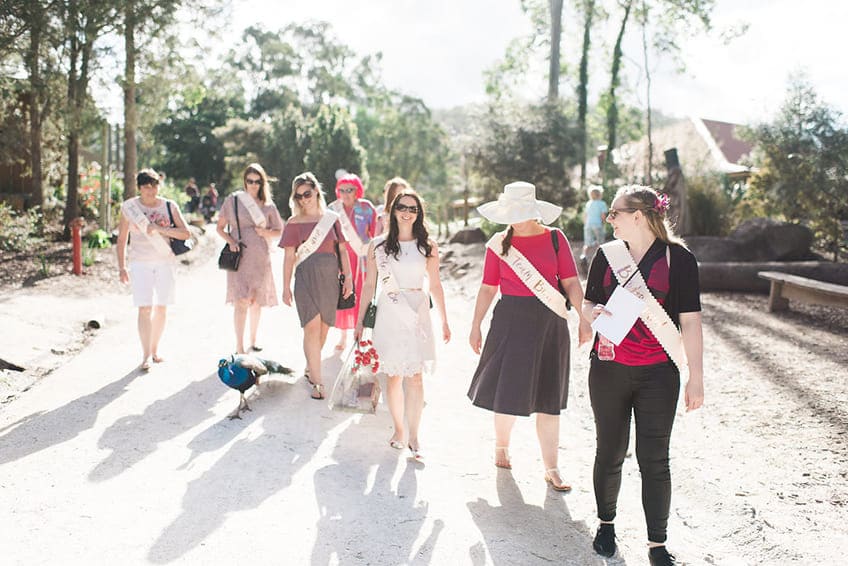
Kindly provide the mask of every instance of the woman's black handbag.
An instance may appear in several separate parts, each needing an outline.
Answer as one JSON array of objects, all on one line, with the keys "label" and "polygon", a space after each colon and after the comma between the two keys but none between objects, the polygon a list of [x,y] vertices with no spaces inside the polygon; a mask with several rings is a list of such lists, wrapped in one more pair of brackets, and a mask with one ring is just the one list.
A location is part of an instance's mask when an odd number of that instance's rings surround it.
[{"label": "woman's black handbag", "polygon": [[238,218],[238,199],[234,195],[233,199],[234,209],[234,213],[236,220],[239,248],[237,251],[232,251],[229,246],[229,244],[226,244],[221,251],[218,260],[218,265],[219,269],[231,271],[237,271],[239,266],[242,248],[245,246],[241,242],[240,224]]},{"label": "woman's black handbag", "polygon": [[[185,240],[173,238],[169,238],[169,243],[172,251],[175,255],[179,255],[189,252],[193,247],[193,240],[189,239]],[[171,210],[170,201],[166,201],[167,210],[170,220],[170,227],[176,227]]]},{"label": "woman's black handbag", "polygon": [[370,302],[366,310],[365,314],[363,318],[363,327],[373,329],[375,325],[376,320],[377,306],[375,302]]},{"label": "woman's black handbag", "polygon": [[338,238],[338,230],[334,224],[334,229],[336,232],[337,239],[335,243],[335,247],[339,271],[339,294],[337,304],[337,310],[345,310],[353,308],[356,303],[355,288],[355,284],[352,283],[352,292],[347,298],[343,297],[345,277],[343,270],[340,253],[340,248]]}]

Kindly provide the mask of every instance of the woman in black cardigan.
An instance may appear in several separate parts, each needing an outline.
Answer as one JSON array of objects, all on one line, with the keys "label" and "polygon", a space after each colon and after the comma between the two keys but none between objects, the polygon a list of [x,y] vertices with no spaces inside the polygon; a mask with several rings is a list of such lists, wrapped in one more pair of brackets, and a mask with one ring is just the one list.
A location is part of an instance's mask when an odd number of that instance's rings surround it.
[{"label": "woman in black cardigan", "polygon": [[[675,559],[665,548],[671,491],[669,463],[669,444],[680,388],[681,365],[687,366],[689,375],[684,395],[687,411],[699,408],[703,402],[702,340],[700,295],[697,260],[674,234],[666,219],[668,200],[649,187],[627,186],[618,191],[607,216],[617,239],[624,242],[626,250],[617,242],[610,242],[595,256],[590,269],[583,307],[584,315],[591,320],[610,314],[604,307],[622,277],[626,289],[649,294],[656,299],[652,317],[654,321],[670,320],[676,328],[663,337],[659,323],[640,317],[617,346],[599,333],[593,345],[589,378],[589,390],[596,426],[597,445],[593,476],[600,525],[593,543],[594,549],[601,555],[612,556],[616,549],[614,524],[623,461],[628,447],[631,412],[636,416],[636,453],[642,477],[642,499],[647,525],[650,563],[654,566],[676,564]],[[615,257],[615,250],[638,266],[638,273],[624,269],[614,260],[615,274],[607,256]]]}]

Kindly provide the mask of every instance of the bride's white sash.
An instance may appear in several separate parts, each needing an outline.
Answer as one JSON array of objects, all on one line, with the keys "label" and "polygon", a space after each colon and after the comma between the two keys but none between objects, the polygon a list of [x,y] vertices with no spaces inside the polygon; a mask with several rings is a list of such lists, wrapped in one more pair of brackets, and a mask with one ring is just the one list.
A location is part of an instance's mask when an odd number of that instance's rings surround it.
[{"label": "bride's white sash", "polygon": [[266,227],[267,221],[258,204],[254,198],[245,191],[238,191],[234,193],[234,195],[249,213],[255,225],[263,228]]},{"label": "bride's white sash", "polygon": [[632,256],[622,240],[614,240],[601,246],[612,271],[620,285],[645,302],[645,307],[640,317],[681,373],[687,367],[687,363],[682,338],[675,325],[667,313],[650,291]]},{"label": "bride's white sash", "polygon": [[309,236],[297,249],[295,268],[298,266],[316,251],[320,246],[326,237],[329,231],[338,219],[339,215],[332,211],[326,210],[324,214],[311,232]]},{"label": "bride's white sash", "polygon": [[357,256],[361,257],[366,255],[368,250],[368,245],[362,241],[344,208],[344,204],[341,200],[337,200],[329,206],[339,214],[342,230],[348,242],[352,247]]},{"label": "bride's white sash", "polygon": [[548,308],[563,319],[568,320],[569,316],[566,299],[555,287],[551,285],[532,263],[514,246],[510,247],[505,257],[501,255],[502,243],[506,233],[498,232],[487,242],[487,246],[512,269],[524,285]]},{"label": "bride's white sash", "polygon": [[419,338],[426,338],[426,334],[420,322],[422,316],[429,316],[429,303],[423,300],[418,310],[414,309],[399,286],[395,277],[393,271],[388,254],[385,248],[385,238],[381,238],[383,245],[376,245],[382,242],[374,240],[374,252],[378,270],[378,282],[381,287],[381,293],[385,295],[393,304],[405,306],[414,318],[416,331]]},{"label": "bride's white sash", "polygon": [[170,246],[161,234],[148,234],[147,229],[150,222],[141,209],[139,198],[136,197],[123,202],[121,208],[122,212],[131,223],[135,225],[140,233],[149,241],[156,251],[162,254],[173,254]]}]

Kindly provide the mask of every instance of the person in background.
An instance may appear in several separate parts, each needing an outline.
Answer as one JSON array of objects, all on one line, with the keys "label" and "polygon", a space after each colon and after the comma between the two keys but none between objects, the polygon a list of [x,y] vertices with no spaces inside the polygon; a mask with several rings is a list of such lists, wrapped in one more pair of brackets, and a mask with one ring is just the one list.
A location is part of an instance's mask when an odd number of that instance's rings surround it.
[{"label": "person in background", "polygon": [[358,315],[365,268],[365,261],[369,243],[376,233],[377,225],[377,213],[371,202],[364,198],[364,185],[357,175],[348,173],[340,177],[337,181],[335,190],[337,199],[328,206],[340,216],[340,224],[346,241],[345,245],[354,278],[353,285],[356,296],[355,307],[337,312],[335,326],[340,329],[340,339],[335,349],[341,351],[346,348],[348,330],[354,328]]},{"label": "person in background", "polygon": [[[184,190],[189,199],[186,205],[187,212],[192,213],[196,211],[200,201],[199,190],[194,177],[191,177],[188,182]],[[164,178],[162,180],[164,184]]]},{"label": "person in background", "polygon": [[[506,185],[499,200],[481,205],[477,210],[486,220],[510,226],[506,231],[495,235],[487,245],[482,284],[478,292],[469,339],[472,350],[481,356],[467,395],[474,405],[494,412],[495,444],[495,466],[511,469],[509,450],[512,429],[517,416],[536,414],[536,427],[547,483],[556,491],[570,491],[571,486],[562,480],[558,467],[560,413],[567,407],[570,369],[570,335],[566,318],[568,314],[566,301],[557,287],[560,283],[572,304],[582,305],[583,294],[569,242],[561,231],[544,227],[560,218],[561,207],[536,199],[534,185],[522,181]],[[501,296],[494,310],[484,347],[480,325],[499,289]],[[588,322],[581,314],[579,324],[579,344],[588,342],[592,332]],[[521,278],[517,273],[531,274],[532,279]]]},{"label": "person in background", "polygon": [[592,259],[598,247],[604,243],[605,237],[604,223],[608,209],[606,203],[602,200],[603,192],[603,188],[599,186],[593,185],[588,188],[588,193],[589,199],[585,206],[584,219],[584,243],[580,260],[581,266],[585,274],[588,270],[588,266]]},{"label": "person in background", "polygon": [[[243,172],[243,189],[228,196],[223,203],[217,224],[217,232],[233,251],[242,250],[238,271],[227,271],[227,288],[226,303],[235,305],[233,319],[237,353],[242,354],[263,350],[257,343],[257,337],[262,308],[278,305],[277,294],[272,272],[269,241],[278,239],[282,234],[283,222],[273,201],[268,177],[263,167],[257,163],[251,163]],[[245,346],[244,333],[249,314],[249,342]],[[238,216],[238,225],[236,221],[236,209]]]},{"label": "person in background", "polygon": [[217,208],[219,194],[216,187],[216,183],[210,183],[206,191],[206,195],[209,199],[210,204],[213,208]]},{"label": "person in background", "polygon": [[592,545],[597,553],[609,557],[616,551],[614,522],[622,476],[622,466],[629,444],[631,415],[635,415],[636,453],[640,471],[643,508],[646,520],[650,562],[652,566],[670,566],[678,562],[665,548],[671,496],[669,445],[679,395],[681,370],[688,368],[689,375],[683,399],[688,412],[700,408],[704,397],[702,355],[703,348],[698,265],[694,256],[674,234],[666,218],[668,197],[659,197],[651,187],[633,185],[619,188],[607,216],[617,240],[604,245],[591,263],[583,306],[584,316],[592,320],[611,314],[604,307],[619,285],[645,301],[645,310],[618,346],[598,333],[590,355],[589,392],[595,420],[597,444],[593,475],[597,511],[600,523]]},{"label": "person in background", "polygon": [[[166,324],[167,306],[174,304],[176,296],[176,281],[175,274],[176,258],[169,244],[170,238],[183,240],[190,239],[190,233],[176,203],[158,196],[160,175],[152,169],[143,169],[137,175],[136,180],[140,196],[129,199],[122,204],[118,231],[117,254],[120,282],[131,284],[134,304],[138,309],[138,331],[143,353],[140,369],[147,372],[153,363],[163,362],[163,358],[159,354],[159,344]],[[130,233],[133,233],[129,262],[127,262],[127,247]]]},{"label": "person in background", "polygon": [[386,182],[383,193],[383,203],[376,208],[378,218],[376,235],[379,235],[388,232],[390,216],[386,213],[386,209],[389,209],[395,197],[399,191],[410,188],[409,183],[404,179],[400,177],[395,177]]},{"label": "person in background", "polygon": [[[379,356],[380,370],[388,376],[386,397],[394,425],[394,433],[388,442],[391,447],[397,449],[408,448],[416,460],[423,459],[419,441],[419,429],[424,403],[422,373],[433,371],[435,362],[435,347],[428,294],[423,285],[425,276],[429,283],[428,290],[442,318],[442,338],[447,343],[451,335],[439,272],[439,257],[437,245],[429,237],[425,222],[423,205],[418,195],[413,189],[403,189],[391,203],[389,231],[374,241],[368,252],[367,277],[361,299],[370,304],[375,292],[378,276],[381,282],[381,291],[377,304],[377,314],[373,332],[373,344]],[[363,321],[365,309],[361,309],[354,338],[359,341],[363,332]]]},{"label": "person in background", "polygon": [[[324,398],[324,387],[321,371],[321,352],[325,343],[329,327],[335,324],[339,292],[339,264],[345,279],[341,291],[344,298],[352,295],[352,281],[349,257],[342,245],[345,241],[338,214],[327,209],[321,185],[312,172],[306,172],[294,177],[289,205],[294,214],[287,223],[278,246],[285,250],[283,269],[283,302],[290,307],[294,298],[303,333],[303,348],[307,364],[305,376],[312,389],[311,398],[318,400]],[[291,285],[294,276],[294,293]]]}]

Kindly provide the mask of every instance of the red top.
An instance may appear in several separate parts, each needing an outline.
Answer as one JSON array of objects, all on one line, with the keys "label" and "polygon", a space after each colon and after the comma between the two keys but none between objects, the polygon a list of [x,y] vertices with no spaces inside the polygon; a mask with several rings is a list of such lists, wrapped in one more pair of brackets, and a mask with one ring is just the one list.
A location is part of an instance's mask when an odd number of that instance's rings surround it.
[{"label": "red top", "polygon": [[[559,252],[555,253],[550,230],[546,229],[544,233],[533,236],[513,236],[511,244],[527,258],[553,287],[557,287],[557,278],[562,279],[577,276],[577,270],[568,239],[558,229],[556,232],[559,243]],[[532,291],[525,286],[510,267],[491,249],[487,247],[483,275],[483,284],[495,286],[500,286],[500,290],[503,295],[523,296],[533,296]]]},{"label": "red top", "polygon": [[[307,240],[318,222],[310,222],[296,223],[290,222],[286,223],[279,244],[280,248],[291,247],[298,248],[301,244]],[[336,221],[333,227],[329,230],[322,243],[314,253],[335,253],[335,241],[346,242],[339,221]]]}]

